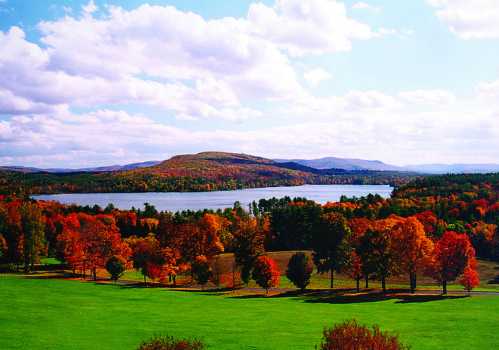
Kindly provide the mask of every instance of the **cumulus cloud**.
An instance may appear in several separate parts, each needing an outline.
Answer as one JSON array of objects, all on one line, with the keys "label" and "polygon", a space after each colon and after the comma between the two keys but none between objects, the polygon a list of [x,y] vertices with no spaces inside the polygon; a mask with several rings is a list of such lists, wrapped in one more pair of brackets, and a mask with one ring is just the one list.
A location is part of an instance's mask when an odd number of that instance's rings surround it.
[{"label": "cumulus cloud", "polygon": [[352,9],[357,10],[368,10],[376,13],[381,11],[381,8],[376,6],[371,5],[365,2],[361,2],[363,1],[355,3],[352,5]]},{"label": "cumulus cloud", "polygon": [[499,2],[496,0],[427,0],[430,5],[436,8],[436,14],[439,19],[449,27],[450,31],[463,39],[484,39],[499,38]]},{"label": "cumulus cloud", "polygon": [[[0,35],[0,164],[80,166],[151,159],[162,159],[174,154],[214,149],[247,152],[273,157],[320,156],[332,155],[376,158],[382,153],[386,161],[422,163],[437,148],[447,160],[452,154],[471,160],[471,145],[476,145],[485,160],[498,156],[497,104],[491,103],[484,107],[475,102],[462,102],[449,92],[441,90],[419,90],[388,94],[374,90],[353,90],[341,95],[314,96],[299,82],[304,80],[311,88],[331,78],[331,73],[321,68],[303,69],[305,56],[331,53],[350,50],[357,40],[365,40],[400,33],[391,29],[375,28],[351,18],[343,2],[328,0],[278,0],[272,7],[258,2],[250,5],[247,16],[239,18],[206,19],[195,13],[181,11],[171,6],[144,5],[131,10],[110,6],[98,8],[92,0],[80,9],[59,19],[38,23],[41,43],[29,41],[21,28],[14,26]],[[478,86],[478,96],[497,96],[498,84],[491,81]],[[188,122],[201,119],[222,121],[217,129],[197,131],[198,123]],[[146,106],[155,111],[155,119],[125,111],[128,104],[138,108]],[[224,121],[242,121],[259,119],[244,131]],[[157,115],[171,116],[184,121],[168,124]]]},{"label": "cumulus cloud", "polygon": [[[386,161],[398,164],[452,161],[486,162],[497,158],[499,146],[499,126],[496,122],[497,112],[483,113],[472,108],[451,110],[430,108],[415,112],[401,105],[397,108],[343,109],[339,118],[334,114],[323,120],[314,119],[281,126],[268,127],[251,130],[233,130],[221,129],[201,131],[188,130],[158,122],[145,116],[104,109],[82,114],[75,114],[65,111],[49,115],[26,116],[22,114],[0,122],[0,164],[21,164],[39,166],[84,166],[111,163],[122,163],[147,159],[165,159],[174,154],[201,151],[208,149],[250,153],[271,157],[314,157],[331,155],[377,159],[381,157]],[[480,152],[475,149],[481,145]],[[371,91],[367,96],[374,96]]]},{"label": "cumulus cloud", "polygon": [[452,103],[456,101],[456,97],[451,93],[447,91],[443,90],[416,90],[412,91],[405,91],[399,93],[399,97],[404,101],[408,103],[415,104],[448,104]]},{"label": "cumulus cloud", "polygon": [[327,52],[350,51],[353,40],[365,40],[375,38],[376,34],[369,25],[350,18],[343,3],[332,0],[312,0],[308,1],[294,0],[278,0],[275,6],[270,7],[260,3],[251,4],[249,11],[248,19],[254,32],[261,36],[269,39],[295,56],[310,54],[319,54]]},{"label": "cumulus cloud", "polygon": [[322,81],[324,81],[332,79],[332,74],[327,71],[321,68],[314,68],[309,70],[305,71],[303,75],[305,80],[312,86],[315,87],[319,85]]}]

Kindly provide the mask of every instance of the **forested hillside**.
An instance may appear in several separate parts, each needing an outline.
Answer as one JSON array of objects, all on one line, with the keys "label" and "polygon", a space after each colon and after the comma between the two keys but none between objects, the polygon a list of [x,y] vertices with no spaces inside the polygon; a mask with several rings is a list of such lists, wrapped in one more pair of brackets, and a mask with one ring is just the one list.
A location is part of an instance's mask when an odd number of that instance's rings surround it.
[{"label": "forested hillside", "polygon": [[135,192],[152,192],[232,190],[237,189],[276,186],[289,186],[307,184],[382,184],[399,185],[407,182],[416,176],[410,173],[361,171],[347,171],[339,169],[318,170],[294,163],[281,164],[268,159],[242,154],[215,152],[205,152],[197,154],[176,156],[155,166],[123,171],[88,173],[28,173],[8,171],[0,171],[0,193],[26,193],[35,194],[48,193]]}]

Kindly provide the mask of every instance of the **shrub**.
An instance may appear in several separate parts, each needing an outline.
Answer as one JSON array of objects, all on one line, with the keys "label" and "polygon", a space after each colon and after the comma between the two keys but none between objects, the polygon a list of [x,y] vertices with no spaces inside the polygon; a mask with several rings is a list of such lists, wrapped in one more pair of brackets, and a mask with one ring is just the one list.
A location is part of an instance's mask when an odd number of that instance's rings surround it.
[{"label": "shrub", "polygon": [[297,287],[303,291],[307,286],[310,282],[311,275],[313,271],[313,264],[310,258],[305,254],[301,252],[293,254],[288,263],[286,274],[287,278]]},{"label": "shrub", "polygon": [[319,350],[400,350],[408,349],[410,348],[400,343],[397,336],[381,331],[378,326],[375,326],[371,329],[365,326],[359,324],[354,320],[348,320],[343,323],[337,324],[333,328],[324,330],[322,342],[319,347]]},{"label": "shrub", "polygon": [[126,269],[126,261],[123,257],[115,255],[109,258],[106,263],[106,269],[111,276],[112,281],[116,281],[122,276]]},{"label": "shrub", "polygon": [[194,277],[199,284],[204,285],[206,284],[212,275],[212,271],[207,258],[203,255],[201,255],[196,257],[194,262],[192,263],[192,267],[191,267]]},{"label": "shrub", "polygon": [[476,270],[471,266],[467,266],[464,270],[464,272],[459,282],[460,282],[463,287],[464,287],[466,291],[471,292],[472,289],[476,287],[480,284],[480,281],[479,276]]},{"label": "shrub", "polygon": [[139,346],[137,350],[202,350],[206,348],[203,343],[197,340],[181,339],[176,339],[167,335],[166,337],[156,337],[148,341],[144,342]]},{"label": "shrub", "polygon": [[259,256],[254,265],[252,275],[253,278],[259,286],[263,288],[268,292],[269,288],[278,286],[280,278],[280,272],[277,265],[274,260],[268,257],[264,256]]}]

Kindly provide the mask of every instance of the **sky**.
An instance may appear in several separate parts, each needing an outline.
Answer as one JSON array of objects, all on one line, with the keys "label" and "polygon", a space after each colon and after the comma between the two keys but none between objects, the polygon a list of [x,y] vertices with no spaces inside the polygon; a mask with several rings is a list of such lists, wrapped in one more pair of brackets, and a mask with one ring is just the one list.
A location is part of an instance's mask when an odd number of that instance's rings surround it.
[{"label": "sky", "polygon": [[272,158],[316,158],[330,156],[379,160],[396,165],[435,163],[499,163],[499,0],[342,0],[209,0],[129,0],[59,1],[0,0],[0,164],[45,167],[84,167],[166,159],[174,155],[207,151],[240,152]]}]

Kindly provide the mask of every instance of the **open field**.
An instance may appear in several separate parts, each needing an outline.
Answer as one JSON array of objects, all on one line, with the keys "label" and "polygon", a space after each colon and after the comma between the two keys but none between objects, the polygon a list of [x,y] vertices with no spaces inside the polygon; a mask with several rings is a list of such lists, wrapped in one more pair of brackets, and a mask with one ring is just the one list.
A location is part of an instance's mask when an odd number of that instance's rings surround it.
[{"label": "open field", "polygon": [[[477,291],[490,291],[499,292],[499,264],[491,261],[478,260],[477,270],[480,276],[480,286],[474,289]],[[291,282],[285,276],[286,267],[290,257],[295,252],[291,251],[284,251],[280,252],[270,252],[266,254],[275,260],[282,274],[279,288],[295,288]],[[330,284],[330,275],[313,273],[309,287],[311,289],[329,288]],[[355,288],[355,281],[350,277],[340,274],[335,274],[335,287],[342,288]],[[219,258],[219,265],[222,273],[230,274],[233,259],[232,254],[221,254]],[[408,281],[406,276],[388,278],[388,288],[409,289]],[[429,277],[418,276],[418,289],[429,289],[433,290],[442,288],[438,284]],[[135,281],[143,281],[143,277],[140,272],[133,270],[128,270],[121,279]],[[463,290],[463,286],[456,281],[448,285],[448,290]],[[381,289],[381,282],[374,280],[370,280],[369,285],[370,288]],[[184,282],[190,283],[190,276],[180,276],[177,280],[180,284]],[[249,287],[258,287],[254,281],[250,281]],[[107,272],[102,271],[100,276],[108,278]],[[362,279],[361,284],[362,289],[365,283]]]},{"label": "open field", "polygon": [[204,340],[211,349],[312,349],[319,341],[323,327],[345,319],[354,317],[367,324],[378,323],[383,329],[398,332],[403,340],[417,349],[491,349],[499,347],[499,334],[496,327],[499,322],[499,297],[480,296],[443,299],[437,296],[420,296],[414,299],[355,297],[308,296],[266,297],[255,295],[220,294],[205,292],[182,292],[159,288],[124,287],[117,285],[43,278],[33,278],[0,274],[0,349],[134,349],[140,341],[153,335],[169,333],[178,336],[195,336]]}]

